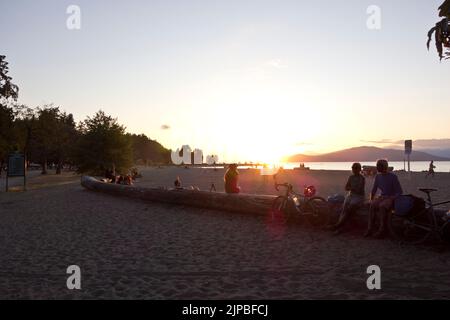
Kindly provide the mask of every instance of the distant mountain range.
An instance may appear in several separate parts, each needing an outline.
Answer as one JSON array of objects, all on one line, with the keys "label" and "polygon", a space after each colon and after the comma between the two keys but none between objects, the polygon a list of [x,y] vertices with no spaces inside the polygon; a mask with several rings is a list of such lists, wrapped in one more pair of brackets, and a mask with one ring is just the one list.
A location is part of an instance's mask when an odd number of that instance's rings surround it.
[{"label": "distant mountain range", "polygon": [[446,149],[442,148],[443,149],[421,149],[420,151],[428,153],[434,155],[442,157],[450,158],[450,149]]},{"label": "distant mountain range", "polygon": [[[360,162],[367,161],[375,161],[378,159],[386,159],[390,161],[403,161],[405,157],[403,150],[387,149],[369,146],[360,146],[362,147],[357,147],[334,152],[318,155],[307,155],[299,154],[288,157],[288,162],[349,162],[356,161]],[[411,161],[450,161],[450,158],[441,156],[434,155],[421,151],[413,151],[411,155]]]}]

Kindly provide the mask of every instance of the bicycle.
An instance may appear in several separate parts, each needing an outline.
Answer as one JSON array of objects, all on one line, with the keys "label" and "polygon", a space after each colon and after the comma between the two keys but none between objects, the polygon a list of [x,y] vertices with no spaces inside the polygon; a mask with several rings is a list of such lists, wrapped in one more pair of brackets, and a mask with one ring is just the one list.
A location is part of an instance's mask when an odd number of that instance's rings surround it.
[{"label": "bicycle", "polygon": [[425,188],[419,188],[419,191],[424,192],[427,196],[425,203],[425,208],[417,212],[413,212],[405,216],[400,216],[393,211],[389,220],[388,226],[390,234],[396,239],[402,242],[413,244],[419,244],[423,243],[433,236],[442,241],[445,239],[446,235],[450,229],[450,210],[435,208],[438,206],[450,203],[450,200],[437,203],[433,203],[431,197],[431,193],[438,191],[437,189]]},{"label": "bicycle", "polygon": [[298,216],[306,218],[310,225],[316,227],[328,225],[329,219],[328,201],[321,197],[315,196],[316,191],[313,185],[305,187],[303,195],[294,192],[292,184],[287,183],[279,184],[275,182],[275,188],[278,192],[280,187],[284,187],[286,190],[285,194],[277,197],[272,204],[272,219],[281,221],[284,224],[291,220],[291,219],[294,214],[298,214]]}]

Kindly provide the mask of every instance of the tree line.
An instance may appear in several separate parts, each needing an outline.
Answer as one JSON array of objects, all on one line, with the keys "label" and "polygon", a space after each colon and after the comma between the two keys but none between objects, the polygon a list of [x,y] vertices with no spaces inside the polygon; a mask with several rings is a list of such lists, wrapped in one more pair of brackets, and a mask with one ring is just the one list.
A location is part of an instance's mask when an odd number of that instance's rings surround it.
[{"label": "tree line", "polygon": [[48,164],[56,166],[56,173],[60,174],[63,166],[69,166],[81,173],[102,174],[107,170],[115,170],[120,173],[126,173],[134,164],[170,164],[170,151],[157,142],[144,135],[128,134],[124,126],[119,123],[117,119],[100,110],[95,115],[77,123],[72,114],[68,113],[53,105],[49,105],[33,108],[17,103],[20,88],[12,83],[12,78],[8,75],[9,69],[5,56],[0,56],[0,168],[4,167],[9,154],[15,152],[24,153],[28,163],[36,163],[41,165],[42,173],[46,175]]}]

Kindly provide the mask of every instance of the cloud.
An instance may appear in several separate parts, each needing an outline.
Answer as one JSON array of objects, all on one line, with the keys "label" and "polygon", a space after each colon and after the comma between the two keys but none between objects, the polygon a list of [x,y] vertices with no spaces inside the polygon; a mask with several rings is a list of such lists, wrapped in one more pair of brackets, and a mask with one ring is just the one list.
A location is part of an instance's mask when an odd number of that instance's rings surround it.
[{"label": "cloud", "polygon": [[389,139],[383,139],[381,140],[361,140],[361,142],[366,143],[383,144],[394,144],[394,145],[403,143],[403,141],[397,141]]},{"label": "cloud", "polygon": [[288,67],[287,66],[287,65],[283,63],[281,59],[272,59],[266,62],[267,67],[268,66],[279,69]]},{"label": "cloud", "polygon": [[297,142],[296,141],[295,146],[308,146],[313,144],[311,142],[299,141],[301,142]]},{"label": "cloud", "polygon": [[169,125],[165,124],[161,126],[161,129],[164,130],[169,130],[171,127]]}]

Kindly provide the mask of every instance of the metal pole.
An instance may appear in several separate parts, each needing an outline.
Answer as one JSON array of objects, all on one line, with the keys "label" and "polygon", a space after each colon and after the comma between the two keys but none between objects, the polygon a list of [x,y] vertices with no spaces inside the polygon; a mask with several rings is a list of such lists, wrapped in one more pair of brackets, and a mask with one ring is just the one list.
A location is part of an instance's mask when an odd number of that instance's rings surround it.
[{"label": "metal pole", "polygon": [[410,172],[410,154],[408,154],[408,172]]},{"label": "metal pole", "polygon": [[26,158],[24,154],[24,169],[23,167],[24,173],[24,191],[27,191],[26,182],[26,168],[27,170],[26,162]]}]

